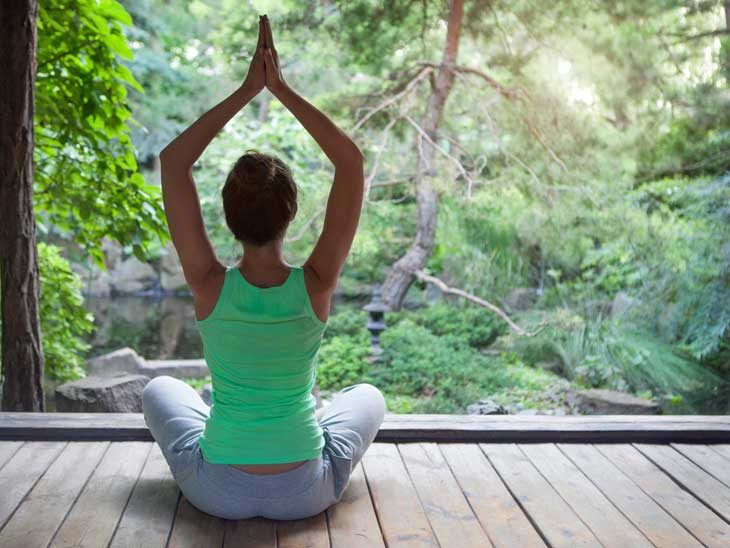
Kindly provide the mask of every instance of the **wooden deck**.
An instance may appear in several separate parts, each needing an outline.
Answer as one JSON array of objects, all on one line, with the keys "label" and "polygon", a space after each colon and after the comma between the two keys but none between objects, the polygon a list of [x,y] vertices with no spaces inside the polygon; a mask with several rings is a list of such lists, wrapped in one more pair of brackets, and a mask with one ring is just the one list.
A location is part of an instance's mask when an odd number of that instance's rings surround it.
[{"label": "wooden deck", "polygon": [[[263,518],[235,521],[219,519],[196,510],[179,491],[158,446],[137,430],[138,439],[123,441],[113,427],[99,428],[110,417],[55,414],[46,417],[54,426],[46,441],[32,440],[22,425],[24,420],[40,425],[37,414],[0,413],[0,530],[0,548],[60,546],[110,547],[336,547],[350,548],[387,546],[500,547],[566,546],[643,547],[730,547],[730,417],[660,420],[655,417],[595,417],[593,425],[619,424],[608,439],[618,436],[617,432],[646,432],[651,440],[663,427],[667,443],[622,442],[594,443],[562,442],[561,430],[549,427],[555,442],[527,443],[540,431],[539,440],[546,436],[541,417],[531,417],[533,429],[523,429],[520,443],[446,441],[450,426],[434,416],[391,416],[378,436],[400,438],[397,442],[375,441],[355,469],[341,502],[304,521],[276,521]],[[448,435],[457,437],[464,428],[470,437],[479,436],[475,424],[504,425],[506,417],[473,419],[453,417],[449,424],[469,423]],[[686,443],[671,440],[700,435],[699,424],[707,425],[723,443]],[[587,430],[590,420],[578,417],[555,422],[573,432]],[[135,416],[127,416],[120,428],[135,426]],[[514,417],[509,436],[515,436],[515,424],[528,424]],[[68,426],[86,424],[86,430]]]}]

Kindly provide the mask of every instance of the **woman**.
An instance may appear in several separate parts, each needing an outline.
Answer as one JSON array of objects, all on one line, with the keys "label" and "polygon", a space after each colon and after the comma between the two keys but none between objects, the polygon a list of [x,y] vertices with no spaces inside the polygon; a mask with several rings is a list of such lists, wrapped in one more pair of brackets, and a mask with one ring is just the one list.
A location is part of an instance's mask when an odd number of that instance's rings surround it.
[{"label": "woman", "polygon": [[[283,80],[267,16],[259,18],[259,37],[256,51],[242,86],[195,122],[160,152],[163,200],[171,236],[193,295],[196,320],[212,379],[212,407],[207,406],[191,386],[169,376],[155,377],[143,391],[144,417],[153,437],[159,444],[179,487],[190,503],[206,513],[231,520],[262,516],[274,519],[299,519],[318,514],[340,499],[353,470],[376,435],[387,409],[379,389],[364,382],[338,391],[320,417],[315,413],[316,400],[311,392],[316,380],[316,357],[327,322],[331,296],[351,246],[359,219],[364,189],[363,158],[357,146],[323,114],[292,90]],[[297,210],[297,189],[287,165],[276,158],[250,150],[237,161],[227,178],[222,193],[226,223],[245,251],[239,263],[229,268],[218,261],[205,232],[191,167],[224,124],[266,86],[303,125],[334,165],[335,171],[322,232],[308,260],[301,266],[288,265],[282,257],[282,239]]]}]

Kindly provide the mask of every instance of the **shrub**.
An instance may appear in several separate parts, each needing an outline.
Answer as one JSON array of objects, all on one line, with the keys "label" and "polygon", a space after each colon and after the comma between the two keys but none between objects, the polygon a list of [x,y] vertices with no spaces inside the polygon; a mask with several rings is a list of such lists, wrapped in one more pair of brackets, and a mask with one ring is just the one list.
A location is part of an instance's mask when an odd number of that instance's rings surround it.
[{"label": "shrub", "polygon": [[364,334],[369,334],[366,327],[367,321],[367,314],[364,310],[348,308],[329,317],[328,325],[322,338],[327,339],[344,336],[353,337],[360,337]]},{"label": "shrub", "polygon": [[380,339],[383,349],[382,362],[371,369],[372,382],[387,393],[414,396],[412,412],[466,413],[466,406],[517,384],[533,390],[544,390],[556,376],[546,372],[529,368],[517,360],[510,361],[504,357],[488,357],[479,353],[460,338],[450,334],[438,336],[409,318],[405,318],[384,332]]},{"label": "shrub", "polygon": [[436,335],[450,335],[463,340],[471,346],[477,348],[488,346],[494,342],[499,335],[505,332],[506,328],[504,322],[485,309],[472,305],[457,305],[445,302],[441,302],[413,311],[403,310],[386,314],[386,323],[389,327],[397,325],[403,320],[407,318],[418,325],[423,326]]},{"label": "shrub", "polygon": [[590,387],[600,387],[633,392],[645,392],[659,394],[670,399],[680,397],[690,405],[700,405],[712,398],[712,394],[723,387],[727,388],[728,383],[710,369],[681,355],[671,346],[656,337],[629,324],[622,324],[612,320],[599,320],[584,325],[555,338],[555,346],[563,361],[563,367],[571,379]]},{"label": "shrub", "polygon": [[370,352],[369,337],[366,333],[355,336],[336,336],[323,341],[318,354],[317,376],[320,389],[325,390],[337,390],[364,380],[368,371],[369,365],[367,358]]},{"label": "shrub", "polygon": [[81,291],[82,279],[71,269],[67,260],[60,255],[58,247],[39,241],[38,250],[40,289],[40,311],[41,337],[45,363],[44,372],[52,379],[62,381],[73,380],[84,376],[85,355],[91,347],[84,340],[84,336],[94,329],[93,315],[84,309]]}]

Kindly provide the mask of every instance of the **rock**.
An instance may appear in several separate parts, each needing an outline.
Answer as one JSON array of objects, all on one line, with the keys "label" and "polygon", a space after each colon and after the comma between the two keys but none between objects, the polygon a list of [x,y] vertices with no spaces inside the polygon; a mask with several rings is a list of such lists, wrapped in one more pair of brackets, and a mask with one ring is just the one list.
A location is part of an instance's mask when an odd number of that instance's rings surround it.
[{"label": "rock", "polygon": [[141,262],[136,257],[132,256],[127,259],[120,262],[115,269],[110,271],[111,284],[114,291],[121,293],[132,293],[144,290],[149,289],[155,285],[157,281],[157,274],[151,265]]},{"label": "rock", "polygon": [[208,406],[212,405],[212,383],[208,383],[203,386],[201,393],[201,397]]},{"label": "rock", "polygon": [[179,359],[177,360],[146,360],[144,366],[139,369],[139,372],[152,378],[162,375],[166,375],[178,378],[204,378],[210,374],[207,364],[204,359]]},{"label": "rock", "polygon": [[528,310],[533,306],[536,301],[538,296],[536,290],[531,288],[515,288],[504,298],[503,303],[511,312]]},{"label": "rock", "polygon": [[619,292],[614,298],[611,304],[610,313],[612,317],[622,316],[632,308],[636,306],[640,301],[623,292]]},{"label": "rock", "polygon": [[165,247],[165,252],[162,256],[160,266],[160,281],[162,289],[172,291],[188,289],[187,281],[184,276],[178,254],[171,242],[168,242]]},{"label": "rock", "polygon": [[148,376],[124,374],[112,377],[88,376],[82,379],[62,384],[55,389],[56,410],[60,412],[120,412],[139,413],[143,411],[141,398],[143,389],[150,380]]},{"label": "rock", "polygon": [[111,283],[109,273],[100,269],[93,261],[88,267],[77,263],[71,263],[71,269],[81,277],[82,283],[81,290],[82,294],[93,296],[106,297],[111,294]]},{"label": "rock", "polygon": [[508,410],[504,407],[490,400],[479,400],[474,404],[467,406],[467,414],[474,415],[486,415],[505,414],[509,414]]},{"label": "rock", "polygon": [[87,372],[92,376],[110,377],[124,373],[138,373],[145,365],[145,360],[136,353],[132,348],[126,347],[114,351],[94,358],[87,361]]},{"label": "rock", "polygon": [[517,415],[520,415],[535,416],[539,414],[538,409],[532,408],[527,408],[529,409],[524,409],[518,412]]},{"label": "rock", "polygon": [[591,389],[579,391],[575,393],[575,400],[578,410],[584,412],[592,414],[622,415],[659,414],[660,408],[658,403],[640,398],[627,393],[602,389]]}]

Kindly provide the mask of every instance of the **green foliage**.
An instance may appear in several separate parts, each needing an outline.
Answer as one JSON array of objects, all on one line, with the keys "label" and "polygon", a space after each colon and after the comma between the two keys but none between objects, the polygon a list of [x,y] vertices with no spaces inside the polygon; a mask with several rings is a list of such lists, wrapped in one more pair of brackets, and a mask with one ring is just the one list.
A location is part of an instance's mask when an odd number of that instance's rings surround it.
[{"label": "green foliage", "polygon": [[88,334],[92,332],[94,327],[94,316],[85,310],[81,290],[82,282],[78,274],[72,271],[67,260],[61,256],[57,247],[40,242],[38,246],[40,289],[40,304],[41,334],[45,365],[44,371],[50,378],[61,381],[73,380],[84,376],[85,354],[91,346],[84,341]]},{"label": "green foliage", "polygon": [[332,315],[328,319],[328,324],[323,336],[325,340],[330,338],[341,337],[346,337],[361,338],[364,336],[369,336],[369,332],[366,327],[368,319],[368,314],[363,310],[359,308],[349,308],[349,307]]},{"label": "green foliage", "polygon": [[[498,304],[513,288],[528,287],[541,291],[535,312],[548,318],[549,327],[535,338],[513,338],[489,311],[453,300],[414,311],[387,314],[386,367],[375,370],[390,404],[403,411],[456,410],[485,395],[533,405],[556,378],[533,365],[558,365],[573,382],[663,394],[669,406],[682,407],[691,397],[683,387],[707,394],[722,383],[694,362],[710,365],[727,378],[730,359],[730,211],[730,107],[727,91],[728,37],[689,38],[724,26],[722,2],[624,2],[601,5],[567,0],[541,11],[529,0],[465,3],[457,64],[484,72],[458,71],[435,139],[438,149],[427,173],[438,199],[437,239],[425,269],[453,285]],[[410,247],[417,227],[414,182],[423,140],[417,139],[435,76],[412,82],[428,62],[438,62],[446,40],[447,3],[405,0],[384,4],[369,0],[321,3],[215,0],[142,0],[124,2],[135,21],[113,0],[42,1],[39,25],[37,106],[36,199],[41,234],[57,231],[86,247],[98,263],[100,236],[112,236],[137,254],[165,232],[158,189],[144,185],[136,161],[152,176],[157,151],[242,80],[255,39],[257,13],[270,13],[286,79],[352,135],[366,155],[370,186],[341,285],[346,291],[381,282],[391,265]],[[286,238],[286,252],[296,264],[309,254],[321,230],[333,170],[309,136],[281,105],[264,92],[216,138],[194,169],[206,225],[219,257],[229,262],[241,253],[222,220],[220,189],[233,161],[248,147],[277,154],[291,166],[300,191],[300,210]],[[364,312],[334,314],[323,343],[321,377],[335,387],[369,374],[363,358],[368,346]],[[600,320],[619,291],[639,300],[626,326],[615,326]],[[504,354],[485,356],[475,350],[499,345]],[[420,294],[426,285],[416,281],[409,295]],[[522,326],[532,319],[525,313],[515,318]]]},{"label": "green foliage", "polygon": [[452,304],[448,302],[438,302],[414,311],[404,310],[386,313],[386,324],[391,327],[398,326],[403,320],[409,320],[427,329],[437,336],[450,335],[463,341],[477,349],[491,345],[499,335],[505,332],[506,324],[489,311],[485,309],[472,304],[460,302]]},{"label": "green foliage", "polygon": [[412,407],[413,412],[424,413],[435,412],[466,413],[466,406],[482,398],[496,394],[515,386],[534,392],[548,389],[554,381],[554,376],[546,372],[529,368],[519,361],[484,356],[472,348],[460,337],[452,333],[437,335],[406,317],[385,331],[380,338],[383,349],[382,362],[371,370],[372,382],[385,392],[416,397]]},{"label": "green foliage", "polygon": [[324,390],[338,390],[350,385],[364,381],[369,368],[367,360],[370,353],[369,337],[365,335],[353,336],[355,337],[341,336],[336,336],[323,341],[317,358],[318,362],[317,371],[320,388]]},{"label": "green foliage", "polygon": [[544,361],[559,360],[563,373],[570,379],[586,387],[611,389],[636,393],[642,391],[662,396],[670,400],[675,396],[694,406],[711,400],[727,383],[717,373],[693,361],[650,333],[640,330],[634,325],[603,319],[585,322],[575,315],[571,321],[567,315],[562,321],[556,321],[534,338],[517,342],[509,346],[523,359]]},{"label": "green foliage", "polygon": [[432,2],[420,2],[412,0],[395,2],[385,4],[371,0],[348,1],[335,2],[339,16],[333,21],[328,21],[324,28],[349,44],[346,51],[349,55],[348,62],[363,69],[378,72],[387,66],[394,53],[415,40],[422,42],[427,31],[436,25],[444,14],[442,7]]},{"label": "green foliage", "polygon": [[110,237],[129,247],[138,258],[144,259],[150,243],[157,239],[164,240],[168,231],[164,222],[159,189],[147,184],[137,169],[135,154],[129,134],[130,112],[127,101],[127,86],[143,90],[121,59],[131,59],[132,53],[123,32],[124,26],[133,24],[130,16],[116,0],[56,0],[41,2],[39,7],[36,91],[35,100],[35,188],[34,201],[41,235],[55,232],[78,243],[104,269],[101,241],[103,237]]},{"label": "green foliage", "polygon": [[210,384],[212,380],[210,375],[203,378],[181,378],[180,380],[184,382],[193,388],[198,392],[201,392],[203,388],[206,384]]}]

